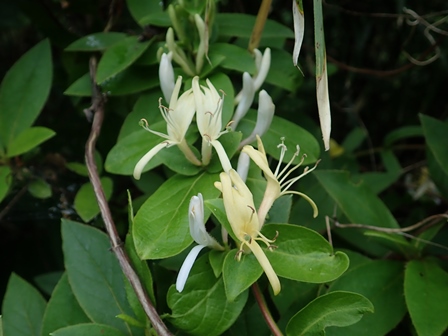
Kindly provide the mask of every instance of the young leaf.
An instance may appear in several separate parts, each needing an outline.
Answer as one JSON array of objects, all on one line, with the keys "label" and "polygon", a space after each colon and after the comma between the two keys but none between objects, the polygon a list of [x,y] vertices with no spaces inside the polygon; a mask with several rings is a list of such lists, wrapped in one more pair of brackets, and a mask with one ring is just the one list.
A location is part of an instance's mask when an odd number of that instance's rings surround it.
[{"label": "young leaf", "polygon": [[85,36],[75,41],[65,48],[65,51],[84,51],[89,52],[98,51],[102,51],[106,49],[116,43],[124,39],[127,36],[123,33],[113,32],[100,32]]},{"label": "young leaf", "polygon": [[406,266],[404,286],[404,292],[407,306],[414,326],[418,335],[440,335],[448,328],[448,320],[445,315],[448,310],[448,290],[447,286],[448,280],[448,273],[433,261],[427,260],[411,260]]},{"label": "young leaf", "polygon": [[28,190],[32,196],[40,199],[43,199],[51,197],[52,193],[52,191],[51,187],[45,180],[38,178],[30,183],[28,186]]},{"label": "young leaf", "polygon": [[108,325],[103,324],[89,323],[84,324],[80,324],[74,325],[59,329],[51,334],[53,336],[76,336],[85,335],[94,336],[98,335],[105,336],[124,336],[129,335],[117,329]]},{"label": "young leaf", "polygon": [[127,334],[132,334],[130,327],[114,316],[120,314],[133,315],[127,302],[123,282],[123,275],[117,259],[114,254],[110,252],[110,241],[106,234],[94,228],[72,221],[62,219],[62,232],[64,261],[70,285],[77,300],[88,317],[96,323],[103,323],[115,327]]},{"label": "young leaf", "polygon": [[140,42],[136,36],[130,36],[116,43],[106,50],[98,65],[98,68],[96,76],[96,82],[100,84],[113,77],[127,68],[141,56],[144,51],[148,48],[152,41]]},{"label": "young leaf", "polygon": [[32,125],[43,107],[49,93],[52,79],[52,66],[50,45],[48,40],[44,40],[31,49],[16,62],[7,73],[4,78],[0,90],[0,146],[8,147],[17,136]]},{"label": "young leaf", "polygon": [[32,127],[27,129],[22,132],[10,142],[7,148],[7,157],[12,157],[20,155],[27,152],[32,149],[36,147],[47,140],[53,137],[56,133],[48,128],[42,127]]},{"label": "young leaf", "polygon": [[240,295],[232,303],[227,300],[222,278],[217,279],[214,274],[208,262],[208,256],[204,255],[196,261],[191,271],[185,287],[182,293],[177,292],[175,286],[171,286],[168,292],[167,300],[168,304],[172,311],[170,320],[175,326],[189,334],[209,336],[220,335],[233,324],[241,312],[247,300],[248,295],[247,291]]},{"label": "young leaf", "polygon": [[3,330],[5,335],[24,336],[40,336],[41,325],[46,305],[46,302],[40,293],[32,286],[30,284],[14,273],[13,272],[8,281],[5,295],[2,306],[3,322]]},{"label": "young leaf", "polygon": [[192,241],[189,231],[188,218],[188,209],[190,200],[192,196],[196,195],[200,192],[205,200],[217,197],[220,192],[214,186],[214,182],[220,179],[217,174],[212,174],[203,173],[192,177],[185,177],[180,175],[176,175],[168,180],[152,195],[148,199],[141,207],[137,213],[135,219],[133,232],[136,250],[141,259],[156,259],[165,258],[176,255],[185,249]]},{"label": "young leaf", "polygon": [[[89,182],[81,186],[75,197],[74,206],[78,214],[84,222],[90,222],[94,217],[100,213],[100,211],[95,194],[93,188],[92,184]],[[112,194],[113,186],[113,181],[108,177],[102,177],[101,181],[107,201],[109,200]]]},{"label": "young leaf", "polygon": [[68,280],[67,274],[65,272],[55,288],[49,301],[43,318],[41,335],[48,335],[54,331],[61,328],[72,325],[91,322],[80,306],[73,293]]},{"label": "young leaf", "polygon": [[373,314],[374,308],[371,302],[363,296],[355,293],[342,292],[333,292],[320,296],[310,303],[293,317],[288,324],[286,329],[287,335],[296,336],[296,335],[325,334],[325,329],[332,326],[343,327],[351,325],[359,321],[367,311]]},{"label": "young leaf", "polygon": [[448,175],[448,149],[446,145],[448,142],[448,124],[435,119],[426,115],[420,114],[419,116],[422,124],[426,142],[428,146],[435,158],[437,162],[444,172]]}]

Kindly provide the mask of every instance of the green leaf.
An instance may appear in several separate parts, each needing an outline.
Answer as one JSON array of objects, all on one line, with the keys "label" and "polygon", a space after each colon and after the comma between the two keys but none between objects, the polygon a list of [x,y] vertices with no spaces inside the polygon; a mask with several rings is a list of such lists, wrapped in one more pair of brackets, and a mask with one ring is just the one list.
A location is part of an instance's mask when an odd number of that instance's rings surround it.
[{"label": "green leaf", "polygon": [[214,186],[214,182],[220,179],[218,174],[209,174],[205,172],[193,177],[185,177],[177,174],[168,180],[152,195],[148,199],[141,207],[137,213],[135,219],[133,232],[136,250],[141,259],[158,259],[170,257],[176,255],[188,247],[192,241],[189,231],[188,209],[190,200],[192,196],[202,193],[204,200],[217,197],[220,192]]},{"label": "green leaf", "polygon": [[[122,139],[111,149],[106,158],[105,165],[106,171],[114,174],[127,175],[132,175],[136,164],[145,154],[155,146],[164,140],[158,136],[140,128],[140,129],[127,136]],[[142,172],[145,172],[161,164],[162,162],[162,158],[158,153],[145,167]],[[156,131],[165,132],[166,130],[166,121],[161,121],[151,126],[151,129]]]},{"label": "green leaf", "polygon": [[224,251],[211,250],[209,253],[209,261],[212,268],[214,272],[215,277],[217,277],[217,278],[221,275],[225,258],[227,256],[228,252],[228,251],[222,252]]},{"label": "green leaf", "polygon": [[[351,223],[355,223],[386,228],[399,228],[398,224],[389,210],[368,186],[362,182],[355,184],[350,180],[348,172],[342,171],[316,171],[312,172],[319,182],[339,207]],[[366,239],[361,237],[364,230],[358,229],[341,229],[336,232],[342,236],[353,244],[375,255],[382,256],[387,250],[373,242],[366,243]],[[401,236],[399,239],[404,240]]]},{"label": "green leaf", "polygon": [[307,228],[288,224],[269,224],[264,226],[262,232],[269,240],[279,234],[274,244],[278,247],[270,252],[267,248],[263,248],[267,257],[278,276],[294,280],[313,283],[322,283],[334,280],[344,273],[347,269],[349,265],[349,260],[346,254],[342,252],[337,252],[333,253],[333,248],[321,235],[314,231]]},{"label": "green leaf", "polygon": [[52,196],[52,191],[51,187],[45,180],[38,178],[34,180],[28,185],[28,190],[32,196],[40,199],[44,199],[48,198]]},{"label": "green leaf", "polygon": [[[170,169],[176,173],[187,176],[193,176],[198,174],[202,170],[202,166],[197,166],[193,164],[186,158],[184,153],[176,146],[174,146],[163,150],[158,154],[162,160],[163,163]],[[201,158],[199,152],[196,148],[190,147],[195,154],[197,158]]]},{"label": "green leaf", "polygon": [[299,87],[303,80],[303,76],[295,67],[291,66],[292,55],[288,52],[284,50],[278,49],[272,49],[271,54],[271,66],[265,81],[268,83],[292,92],[296,90]]},{"label": "green leaf", "polygon": [[[255,22],[255,16],[251,15],[235,13],[219,13],[216,17],[216,22],[218,26],[220,36],[224,37],[241,37],[250,38]],[[294,34],[291,29],[275,21],[268,19],[266,23],[262,34],[262,38],[294,38]]]},{"label": "green leaf", "polygon": [[241,312],[247,300],[247,292],[241,295],[232,302],[227,300],[222,278],[216,279],[212,270],[208,262],[208,256],[204,255],[196,261],[190,273],[184,289],[182,293],[178,293],[174,286],[171,286],[168,292],[167,302],[172,311],[170,320],[175,326],[189,334],[194,335],[202,335],[207,336],[220,335],[233,324]]},{"label": "green leaf", "polygon": [[404,126],[393,130],[389,133],[386,136],[383,141],[384,145],[384,146],[388,147],[392,145],[393,143],[403,139],[406,139],[412,137],[419,137],[423,135],[423,130],[421,126]]},{"label": "green leaf", "polygon": [[226,230],[232,238],[234,241],[238,241],[237,237],[236,237],[228,220],[223,201],[222,197],[218,199],[214,199],[206,200],[204,202],[205,206],[209,209],[218,221]]},{"label": "green leaf", "polygon": [[18,135],[18,136],[11,140],[7,148],[7,157],[12,157],[20,155],[27,152],[32,149],[36,147],[47,140],[53,137],[56,133],[48,128],[42,127],[32,127],[27,129],[26,129]]},{"label": "green leaf", "polygon": [[[313,135],[301,127],[287,120],[277,116],[274,116],[270,127],[262,138],[263,144],[266,152],[277,160],[279,160],[281,151],[277,146],[281,143],[281,138],[285,138],[284,143],[288,150],[285,154],[283,161],[285,163],[290,161],[298,144],[300,147],[300,155],[294,161],[295,165],[300,162],[302,154],[306,154],[307,156],[304,160],[303,165],[311,164],[318,160],[320,153],[320,148],[318,143]],[[251,133],[255,126],[257,118],[252,116],[257,112],[253,111],[249,111],[245,118],[242,119],[237,128],[237,130],[243,132],[243,139],[247,138]],[[252,145],[256,146],[255,141]]]},{"label": "green leaf", "polygon": [[11,170],[9,166],[0,166],[0,202],[5,198],[8,193],[12,180]]},{"label": "green leaf", "polygon": [[334,292],[320,296],[310,303],[293,317],[288,324],[286,329],[287,335],[324,335],[326,328],[331,326],[342,327],[351,325],[359,321],[365,313],[373,313],[374,308],[371,302],[361,295],[354,293],[353,292]]},{"label": "green leaf", "polygon": [[222,126],[224,127],[231,119],[233,115],[234,111],[234,94],[235,96],[233,85],[229,77],[226,74],[219,72],[208,78],[218,91],[222,90],[225,94],[224,98],[222,114]]},{"label": "green leaf", "polygon": [[444,123],[438,120],[428,116],[421,114],[419,116],[422,124],[426,142],[427,145],[434,156],[437,162],[444,172],[448,175],[448,148],[446,145],[448,142],[448,123]]},{"label": "green leaf", "polygon": [[231,302],[238,298],[240,294],[245,292],[252,284],[258,280],[263,273],[263,269],[256,258],[252,253],[248,254],[243,254],[240,261],[236,260],[236,254],[238,253],[238,249],[233,249],[226,256],[222,270],[224,283],[226,292],[227,300]]},{"label": "green leaf", "polygon": [[97,336],[124,336],[129,335],[117,329],[108,325],[91,323],[84,324],[79,324],[63,328],[56,331],[51,334],[53,336],[78,336],[82,335]]},{"label": "green leaf", "polygon": [[247,72],[253,75],[256,71],[255,61],[248,50],[233,44],[223,43],[215,43],[210,45],[209,54],[210,59],[219,56],[224,56],[225,58],[220,64],[221,67],[228,70],[235,70],[239,72]]},{"label": "green leaf", "polygon": [[163,11],[163,3],[154,0],[150,1],[140,0],[127,0],[127,5],[130,12],[135,21],[142,27],[147,25],[164,26],[169,26],[170,22],[169,18],[166,12]]},{"label": "green leaf", "polygon": [[17,136],[33,124],[42,109],[49,94],[52,78],[52,66],[50,45],[48,40],[44,40],[31,49],[14,64],[5,75],[0,88],[0,146],[8,147]]},{"label": "green leaf", "polygon": [[99,62],[96,77],[96,82],[100,84],[113,77],[127,68],[140,57],[147,48],[148,48],[152,41],[140,42],[138,36],[130,36],[116,43],[107,49]]},{"label": "green leaf", "polygon": [[427,260],[413,260],[408,263],[405,270],[404,291],[407,306],[414,326],[418,335],[440,335],[448,328],[448,320],[445,315],[448,310],[448,273],[433,261]]},{"label": "green leaf", "polygon": [[43,318],[41,336],[48,335],[54,331],[61,328],[77,324],[90,322],[90,320],[83,311],[75,297],[69,284],[67,275],[65,272],[54,290],[49,301]]},{"label": "green leaf", "polygon": [[[103,93],[104,93],[110,96],[115,96],[126,95],[136,93],[156,87],[159,85],[159,81],[156,69],[138,66],[132,66],[129,68],[124,70],[100,85]],[[64,93],[64,95],[86,97],[90,97],[92,93],[90,75],[87,73],[74,82]]]},{"label": "green leaf", "polygon": [[357,336],[362,335],[366,336],[385,335],[394,328],[402,319],[406,313],[406,308],[403,295],[403,263],[386,260],[375,260],[373,261],[361,261],[352,267],[343,275],[331,284],[330,283],[329,292],[338,291],[348,291],[355,292],[364,296],[371,301],[375,309],[375,313],[367,315],[358,323],[349,327],[342,329],[339,328],[332,330],[331,334],[336,336]]},{"label": "green leaf", "polygon": [[100,32],[98,33],[90,34],[79,39],[75,41],[65,48],[65,51],[83,51],[87,52],[98,51],[102,51],[110,47],[116,43],[126,38],[126,34],[122,33],[114,32]]},{"label": "green leaf", "polygon": [[8,282],[2,306],[3,322],[3,330],[5,335],[24,336],[40,336],[41,325],[46,305],[46,301],[36,289],[20,277],[14,273],[12,273]]},{"label": "green leaf", "polygon": [[120,314],[133,315],[127,302],[123,282],[123,274],[115,256],[110,250],[110,241],[106,234],[94,228],[72,221],[62,219],[62,231],[64,262],[70,285],[77,300],[88,317],[96,323],[103,323],[117,328],[127,334],[131,334],[130,327],[114,316]]},{"label": "green leaf", "polygon": [[64,272],[60,271],[56,271],[54,272],[50,272],[42,274],[39,275],[34,278],[34,281],[39,289],[45,294],[49,296],[51,296],[52,293],[57,284],[61,278]]},{"label": "green leaf", "polygon": [[[74,204],[75,209],[84,222],[90,222],[94,217],[100,213],[100,211],[92,184],[89,182],[81,186],[75,197]],[[101,177],[101,183],[107,200],[109,200],[112,194],[113,186],[113,181],[108,177]]]}]

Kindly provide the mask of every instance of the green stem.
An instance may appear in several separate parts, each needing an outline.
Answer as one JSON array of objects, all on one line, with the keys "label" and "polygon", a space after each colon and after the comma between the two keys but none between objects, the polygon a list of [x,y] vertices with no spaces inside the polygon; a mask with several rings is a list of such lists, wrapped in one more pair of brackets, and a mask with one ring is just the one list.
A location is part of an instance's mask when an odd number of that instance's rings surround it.
[{"label": "green stem", "polygon": [[183,152],[188,161],[197,166],[201,166],[202,164],[200,160],[198,159],[189,146],[185,140],[184,138],[181,143],[178,144],[179,149]]},{"label": "green stem", "polygon": [[274,320],[266,303],[266,302],[257,282],[255,282],[251,287],[253,293],[258,305],[259,305],[261,312],[269,328],[274,336],[283,336],[283,334]]},{"label": "green stem", "polygon": [[202,148],[201,152],[202,156],[202,165],[206,166],[210,163],[211,157],[212,147],[209,141],[206,140],[205,137],[203,137],[202,142]]}]

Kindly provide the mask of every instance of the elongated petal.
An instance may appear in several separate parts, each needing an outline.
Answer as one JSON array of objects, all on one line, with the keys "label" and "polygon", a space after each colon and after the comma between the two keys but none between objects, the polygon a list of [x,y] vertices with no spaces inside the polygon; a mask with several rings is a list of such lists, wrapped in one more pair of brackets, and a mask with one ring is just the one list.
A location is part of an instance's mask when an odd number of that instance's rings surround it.
[{"label": "elongated petal", "polygon": [[171,62],[172,58],[172,52],[167,53],[169,54],[163,53],[161,59],[159,69],[159,78],[161,89],[163,93],[165,101],[169,101],[171,99],[172,95],[175,85],[174,72],[173,67]]},{"label": "elongated petal", "polygon": [[273,269],[269,261],[264,252],[255,240],[253,238],[252,242],[247,244],[257,259],[264,271],[271,285],[274,295],[277,295],[281,289],[281,285],[277,275]]},{"label": "elongated petal", "polygon": [[186,283],[189,274],[199,253],[206,246],[202,245],[198,245],[194,247],[193,247],[187,256],[182,265],[177,278],[176,283],[176,288],[178,292],[182,292]]},{"label": "elongated petal", "polygon": [[246,153],[242,152],[241,151],[239,158],[238,157],[238,162],[237,171],[243,181],[246,181],[250,164],[250,158]]},{"label": "elongated petal", "polygon": [[142,172],[144,168],[151,159],[162,149],[166,147],[169,147],[173,144],[168,141],[163,141],[165,142],[160,143],[154,147],[149,151],[139,160],[134,169],[133,175],[136,180],[139,180]]},{"label": "elongated petal", "polygon": [[233,118],[232,129],[236,129],[237,126],[240,121],[246,114],[253,102],[255,94],[254,80],[252,78],[249,73],[245,72],[243,74],[243,87],[241,93],[241,99],[235,111]]},{"label": "elongated petal", "polygon": [[169,105],[171,109],[174,109],[177,105],[177,103],[181,86],[182,84],[182,76],[178,76],[174,87],[173,88],[172,92],[169,98]]},{"label": "elongated petal", "polygon": [[317,102],[318,106],[319,116],[324,145],[326,151],[330,149],[331,118],[330,106],[328,88],[328,83],[327,68],[325,63],[324,67],[324,71],[321,77],[316,77]]},{"label": "elongated petal", "polygon": [[293,53],[293,63],[296,67],[298,63],[298,58],[299,56],[304,35],[304,15],[302,3],[302,0],[293,0],[293,13],[294,29],[295,41]]},{"label": "elongated petal", "polygon": [[257,91],[261,86],[265,80],[266,77],[269,71],[271,62],[271,52],[270,48],[266,48],[265,52],[264,52],[258,72],[254,78],[254,83],[255,91]]},{"label": "elongated petal", "polygon": [[222,166],[224,171],[227,173],[232,169],[232,167],[229,158],[222,145],[218,140],[214,140],[210,142],[211,144],[215,149],[217,153]]}]

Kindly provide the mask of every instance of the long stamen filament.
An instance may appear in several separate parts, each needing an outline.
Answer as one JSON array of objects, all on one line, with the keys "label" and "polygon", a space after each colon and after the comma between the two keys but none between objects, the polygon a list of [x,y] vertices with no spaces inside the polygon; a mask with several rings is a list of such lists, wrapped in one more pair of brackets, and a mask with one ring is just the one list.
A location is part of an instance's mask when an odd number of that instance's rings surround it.
[{"label": "long stamen filament", "polygon": [[[320,161],[319,159],[315,164],[313,168],[309,169],[308,168],[310,167],[306,167],[301,175],[295,177],[283,183],[283,179],[280,183],[280,187],[282,191],[281,190],[281,195],[284,195],[289,188],[297,181],[311,172],[316,169],[318,164]],[[300,166],[300,163],[299,165],[293,168],[287,175]],[[286,178],[286,177],[287,176],[283,177]]]},{"label": "long stamen filament", "polygon": [[302,157],[301,161],[284,176],[283,177],[281,176],[284,174],[292,164],[296,157],[298,157],[300,149],[298,145],[296,151],[293,155],[291,159],[281,172],[277,177],[278,180],[282,177],[282,179],[278,182],[280,183],[287,178],[288,175],[296,169],[303,163],[305,157],[306,157],[305,153]]}]

